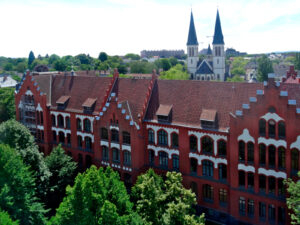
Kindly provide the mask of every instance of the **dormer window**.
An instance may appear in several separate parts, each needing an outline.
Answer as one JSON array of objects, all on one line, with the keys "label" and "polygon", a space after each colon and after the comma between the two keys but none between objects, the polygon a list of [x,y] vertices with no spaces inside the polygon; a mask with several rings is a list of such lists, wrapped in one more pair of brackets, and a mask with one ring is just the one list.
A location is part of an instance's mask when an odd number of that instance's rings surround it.
[{"label": "dormer window", "polygon": [[61,96],[56,102],[56,103],[58,107],[58,109],[65,109],[67,105],[70,98],[70,96]]},{"label": "dormer window", "polygon": [[92,113],[94,110],[95,104],[97,100],[98,99],[92,98],[87,98],[83,104],[82,105],[84,112],[85,113]]},{"label": "dormer window", "polygon": [[217,126],[217,111],[212,109],[203,109],[200,117],[201,125],[204,128],[216,128]]},{"label": "dormer window", "polygon": [[163,105],[161,103],[156,113],[157,119],[160,122],[168,122],[168,123],[172,121],[172,105]]}]

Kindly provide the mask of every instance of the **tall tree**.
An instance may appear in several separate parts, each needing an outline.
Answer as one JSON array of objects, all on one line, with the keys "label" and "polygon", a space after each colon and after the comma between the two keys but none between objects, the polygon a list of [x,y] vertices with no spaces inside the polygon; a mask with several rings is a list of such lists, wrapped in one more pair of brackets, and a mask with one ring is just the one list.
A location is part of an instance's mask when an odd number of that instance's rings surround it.
[{"label": "tall tree", "polygon": [[263,55],[262,57],[258,59],[258,80],[261,81],[267,81],[268,77],[268,74],[273,72],[272,62],[270,60],[267,56],[268,55]]},{"label": "tall tree", "polygon": [[21,225],[38,224],[45,224],[45,220],[44,215],[45,211],[43,207],[36,197],[36,192],[35,181],[31,171],[29,169],[23,162],[22,159],[16,151],[6,145],[0,144],[0,208],[8,212],[14,220],[19,220]]},{"label": "tall tree", "polygon": [[34,53],[31,51],[30,51],[28,59],[28,66],[30,67],[33,62],[35,59]]},{"label": "tall tree", "polygon": [[160,59],[161,65],[163,70],[166,71],[170,69],[171,68],[171,64],[169,60],[166,58],[162,58],[164,59]]},{"label": "tall tree", "polygon": [[101,62],[103,62],[107,60],[108,59],[108,55],[104,52],[100,52],[98,58]]},{"label": "tall tree", "polygon": [[0,211],[0,224],[3,225],[19,225],[18,221],[13,221],[7,212],[1,211],[1,208]]},{"label": "tall tree", "polygon": [[0,123],[5,121],[11,119],[15,118],[15,106],[14,89],[12,88],[0,88]]}]

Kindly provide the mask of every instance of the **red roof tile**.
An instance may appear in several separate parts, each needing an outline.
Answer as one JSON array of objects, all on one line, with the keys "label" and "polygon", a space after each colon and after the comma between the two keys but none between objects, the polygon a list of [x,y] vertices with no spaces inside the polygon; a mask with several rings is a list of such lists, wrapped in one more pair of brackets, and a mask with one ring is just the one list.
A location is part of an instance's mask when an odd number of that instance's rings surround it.
[{"label": "red roof tile", "polygon": [[172,105],[163,105],[161,103],[156,113],[156,115],[163,116],[169,116],[170,113],[172,109]]}]

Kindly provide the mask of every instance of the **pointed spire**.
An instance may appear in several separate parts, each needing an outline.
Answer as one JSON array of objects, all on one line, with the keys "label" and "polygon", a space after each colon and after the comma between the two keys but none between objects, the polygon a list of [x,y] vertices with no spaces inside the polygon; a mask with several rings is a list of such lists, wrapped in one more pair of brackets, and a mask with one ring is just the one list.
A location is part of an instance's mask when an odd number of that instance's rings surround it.
[{"label": "pointed spire", "polygon": [[191,10],[191,12],[190,23],[188,37],[187,45],[198,45],[197,37],[195,28],[194,23],[193,14]]},{"label": "pointed spire", "polygon": [[213,40],[213,44],[224,44],[224,41],[222,31],[220,19],[219,14],[219,10],[217,10],[217,14],[216,19],[215,28]]},{"label": "pointed spire", "polygon": [[212,51],[210,45],[210,43],[207,50],[207,55],[212,55]]}]

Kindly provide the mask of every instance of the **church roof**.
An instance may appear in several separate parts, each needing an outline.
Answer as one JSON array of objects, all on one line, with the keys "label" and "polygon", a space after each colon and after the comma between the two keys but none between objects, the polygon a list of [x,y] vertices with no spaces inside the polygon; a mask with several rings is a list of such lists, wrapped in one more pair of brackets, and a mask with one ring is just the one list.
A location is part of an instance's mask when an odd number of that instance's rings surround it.
[{"label": "church roof", "polygon": [[217,9],[217,14],[216,19],[215,28],[213,40],[213,44],[224,44],[224,40],[222,32],[221,24],[219,15],[219,11]]},{"label": "church roof", "polygon": [[191,11],[190,23],[188,37],[187,45],[198,45],[197,37],[194,23],[193,14]]},{"label": "church roof", "polygon": [[212,55],[212,51],[210,45],[210,43],[207,50],[207,55]]},{"label": "church roof", "polygon": [[211,67],[206,60],[203,60],[200,64],[200,65],[197,70],[196,73],[197,74],[213,74],[213,71]]}]

